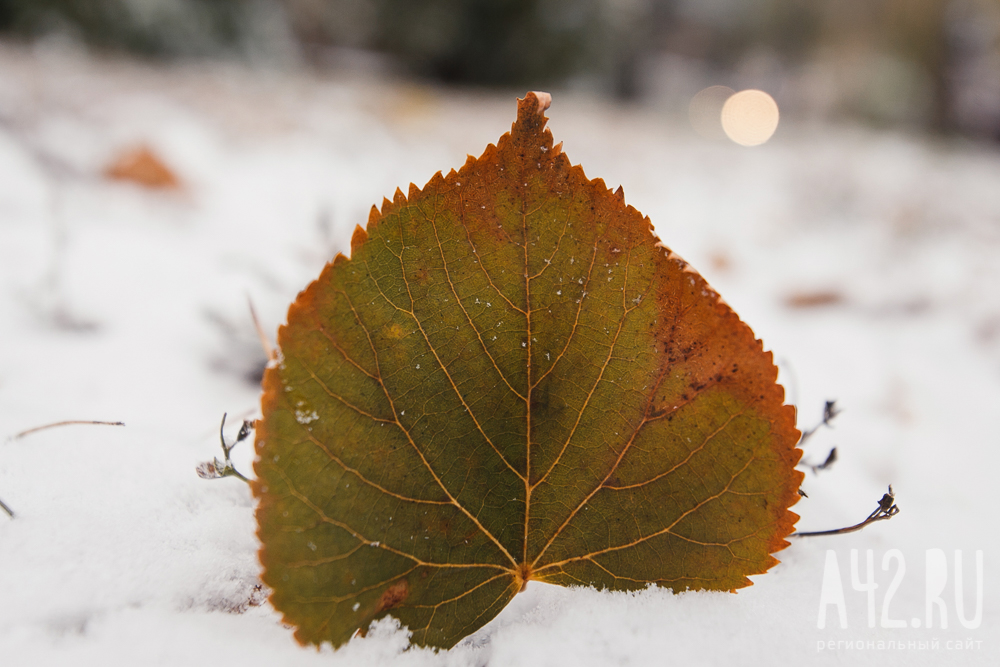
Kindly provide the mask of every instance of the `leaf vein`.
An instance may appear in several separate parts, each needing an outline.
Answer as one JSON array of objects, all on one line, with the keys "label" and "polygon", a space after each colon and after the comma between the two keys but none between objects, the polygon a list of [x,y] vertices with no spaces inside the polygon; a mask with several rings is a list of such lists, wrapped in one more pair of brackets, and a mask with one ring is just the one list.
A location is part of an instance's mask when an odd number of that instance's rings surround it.
[{"label": "leaf vein", "polygon": [[[514,474],[523,479],[522,475],[513,467],[488,436],[456,385],[446,365],[441,359],[436,349],[432,343],[421,322],[414,312],[408,312],[411,316],[421,333],[428,347],[444,374],[459,400],[465,408],[478,429],[486,441],[502,461]],[[401,275],[412,305],[413,301],[411,289],[405,271],[405,266],[400,256]],[[506,554],[506,549],[497,541]]]},{"label": "leaf vein", "polygon": [[[436,208],[435,216],[429,218],[424,214],[424,219],[429,222],[434,232],[444,271],[451,291],[470,326],[477,336],[484,351],[500,377],[510,390],[514,394],[523,401],[527,400],[525,396],[516,390],[507,379],[489,350],[480,332],[475,325],[460,297],[453,282],[447,260],[445,257],[436,222]],[[462,224],[464,227],[464,209],[462,215]]]},{"label": "leaf vein", "polygon": [[[423,464],[439,486],[453,504],[471,520],[489,540],[493,542],[511,562],[515,563],[514,559],[494,535],[474,516],[452,495],[435,471],[413,439],[410,433],[399,421],[397,416],[396,423],[403,432],[411,446],[420,458]],[[380,365],[378,353],[371,338],[371,334],[363,323],[349,295],[345,293],[348,303],[365,332],[374,355],[377,371],[381,375]],[[393,414],[397,414],[392,398],[388,390],[383,383],[382,387]]]},{"label": "leaf vein", "polygon": [[690,515],[728,492],[729,488],[738,476],[743,473],[756,458],[753,454],[740,470],[733,474],[730,480],[722,490],[700,501],[691,508],[687,510],[665,528],[622,545],[617,545],[579,556],[569,558],[539,567],[537,571],[560,566],[567,563],[590,558],[606,553],[630,548],[663,534],[672,534],[679,537],[673,530],[676,525]]}]

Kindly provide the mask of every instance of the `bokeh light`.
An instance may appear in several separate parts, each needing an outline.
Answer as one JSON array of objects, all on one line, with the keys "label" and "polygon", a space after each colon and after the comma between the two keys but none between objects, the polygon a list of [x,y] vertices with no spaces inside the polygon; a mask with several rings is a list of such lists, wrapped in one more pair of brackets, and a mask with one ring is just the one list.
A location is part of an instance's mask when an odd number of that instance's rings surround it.
[{"label": "bokeh light", "polygon": [[734,94],[725,101],[721,113],[721,125],[726,135],[734,142],[744,146],[756,146],[767,142],[776,130],[779,120],[779,109],[773,98],[762,90],[748,89]]},{"label": "bokeh light", "polygon": [[712,140],[723,140],[727,138],[721,123],[721,115],[724,104],[736,92],[727,86],[715,85],[704,89],[697,93],[692,99],[689,106],[689,119],[692,127],[699,136]]}]

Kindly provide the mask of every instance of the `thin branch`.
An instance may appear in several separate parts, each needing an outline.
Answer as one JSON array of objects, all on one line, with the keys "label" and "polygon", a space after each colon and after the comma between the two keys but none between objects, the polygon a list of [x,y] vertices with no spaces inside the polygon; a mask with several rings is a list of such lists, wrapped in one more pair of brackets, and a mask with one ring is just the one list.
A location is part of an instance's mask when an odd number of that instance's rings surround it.
[{"label": "thin branch", "polygon": [[12,509],[8,506],[0,498],[0,508],[12,519],[16,517]]},{"label": "thin branch", "polygon": [[10,437],[10,441],[16,440],[37,432],[51,428],[59,427],[69,425],[96,425],[119,426],[126,426],[123,422],[118,421],[114,422],[104,421],[80,420],[66,420],[31,428],[20,432]]},{"label": "thin branch", "polygon": [[879,501],[878,506],[865,520],[855,525],[839,529],[822,531],[804,532],[799,532],[793,533],[790,537],[824,536],[831,535],[845,534],[858,531],[869,525],[878,521],[887,520],[899,513],[899,509],[895,502],[895,496],[890,484],[888,490]]}]

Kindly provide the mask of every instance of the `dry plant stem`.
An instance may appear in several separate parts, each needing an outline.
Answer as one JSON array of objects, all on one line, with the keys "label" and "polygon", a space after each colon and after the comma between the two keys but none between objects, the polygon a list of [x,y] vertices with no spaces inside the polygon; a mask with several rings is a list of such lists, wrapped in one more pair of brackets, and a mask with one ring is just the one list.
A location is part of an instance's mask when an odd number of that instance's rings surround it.
[{"label": "dry plant stem", "polygon": [[261,325],[250,297],[247,297],[250,312],[256,332],[258,336],[263,349],[269,361],[273,361],[277,359],[277,355],[276,351],[266,335]]},{"label": "dry plant stem", "polygon": [[888,491],[879,502],[879,506],[863,521],[855,525],[843,528],[823,531],[801,532],[793,533],[790,537],[825,536],[851,533],[859,531],[869,525],[878,521],[887,520],[898,514],[900,510],[894,501],[894,494],[890,485]]},{"label": "dry plant stem", "polygon": [[11,436],[9,440],[16,440],[26,436],[46,429],[69,425],[97,425],[120,426],[126,426],[123,422],[118,421],[114,422],[104,421],[80,420],[68,420],[48,424],[28,429]]},{"label": "dry plant stem", "polygon": [[[798,442],[798,446],[802,447],[808,439],[824,426],[832,428],[831,423],[834,418],[842,411],[836,407],[836,400],[829,400],[825,402],[822,420],[811,428],[803,431]],[[825,460],[819,464],[810,464],[804,459],[799,461],[798,466],[811,469],[815,476],[822,470],[826,469],[833,465],[837,459],[837,448],[833,447],[828,454]],[[799,494],[804,497],[809,497],[800,489]]]},{"label": "dry plant stem", "polygon": [[[8,438],[8,441],[16,440],[37,432],[51,428],[69,425],[97,425],[120,426],[125,426],[124,422],[116,422],[85,420],[65,420],[31,428],[20,432]],[[0,510],[3,510],[11,519],[16,518],[13,510],[0,499]]]},{"label": "dry plant stem", "polygon": [[810,429],[803,431],[797,446],[802,447],[810,437],[816,433],[822,426],[830,427],[833,419],[840,414],[841,410],[837,408],[835,400],[830,400],[825,403],[823,416],[820,422]]},{"label": "dry plant stem", "polygon": [[818,474],[820,470],[825,470],[832,466],[837,461],[837,448],[833,447],[828,454],[826,458],[822,463],[813,465],[813,464],[804,463],[800,462],[800,466],[807,467],[812,470],[813,474]]},{"label": "dry plant stem", "polygon": [[224,430],[227,414],[224,413],[220,427],[220,440],[224,454],[224,465],[220,468],[216,467],[219,477],[234,476],[250,484],[250,480],[233,467],[230,457],[230,453],[235,446],[245,439],[248,435],[252,426],[251,422],[244,421],[236,440],[231,445],[227,445],[224,436]]}]

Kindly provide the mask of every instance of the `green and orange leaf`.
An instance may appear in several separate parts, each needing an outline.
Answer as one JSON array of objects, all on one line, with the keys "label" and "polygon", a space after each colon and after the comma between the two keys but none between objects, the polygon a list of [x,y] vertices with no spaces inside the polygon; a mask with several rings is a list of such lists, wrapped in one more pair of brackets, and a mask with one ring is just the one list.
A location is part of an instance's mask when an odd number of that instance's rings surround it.
[{"label": "green and orange leaf", "polygon": [[264,582],[274,590],[271,600],[303,643],[343,643],[373,620],[391,613],[409,627],[417,644],[450,647],[494,617],[530,580],[622,590],[645,588],[736,590],[774,565],[798,516],[791,512],[801,479],[794,408],[786,405],[770,353],[696,272],[655,238],[650,221],[566,158],[545,128],[548,95],[529,93],[520,103],[512,131],[462,167],[373,209],[366,229],[356,228],[350,259],[340,254],[295,301],[279,334],[280,359],[264,373],[263,417],[257,424],[256,496]]}]

